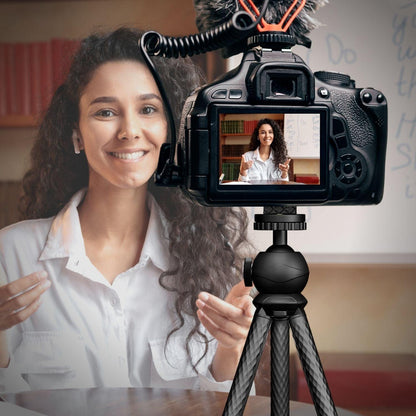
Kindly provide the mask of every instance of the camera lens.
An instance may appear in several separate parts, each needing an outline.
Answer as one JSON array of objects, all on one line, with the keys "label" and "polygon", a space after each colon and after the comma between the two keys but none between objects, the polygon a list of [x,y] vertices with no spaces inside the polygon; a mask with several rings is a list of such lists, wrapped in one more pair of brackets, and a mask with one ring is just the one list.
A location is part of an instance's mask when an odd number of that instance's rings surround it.
[{"label": "camera lens", "polygon": [[270,83],[270,90],[271,96],[280,96],[282,95],[287,96],[291,96],[289,97],[295,96],[295,84],[294,80],[286,78],[282,78],[276,77],[278,78],[271,78]]}]

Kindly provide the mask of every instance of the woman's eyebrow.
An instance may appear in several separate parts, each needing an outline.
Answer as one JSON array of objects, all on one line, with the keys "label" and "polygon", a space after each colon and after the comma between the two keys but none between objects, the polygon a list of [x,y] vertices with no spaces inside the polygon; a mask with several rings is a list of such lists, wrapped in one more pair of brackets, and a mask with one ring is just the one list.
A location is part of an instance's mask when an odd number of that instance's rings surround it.
[{"label": "woman's eyebrow", "polygon": [[118,100],[114,97],[110,96],[100,96],[91,101],[90,104],[91,105],[98,103],[112,103],[117,101]]},{"label": "woman's eyebrow", "polygon": [[[117,101],[119,100],[115,97],[111,96],[100,96],[91,101],[90,105],[92,105],[98,103],[112,103]],[[136,97],[140,101],[145,101],[149,100],[156,99],[162,102],[162,100],[160,96],[156,94],[152,93],[148,93],[144,94],[141,94]]]},{"label": "woman's eyebrow", "polygon": [[156,94],[152,93],[148,93],[146,94],[142,94],[138,96],[138,99],[142,101],[150,100],[152,99],[156,99],[162,102],[162,100],[160,96]]}]

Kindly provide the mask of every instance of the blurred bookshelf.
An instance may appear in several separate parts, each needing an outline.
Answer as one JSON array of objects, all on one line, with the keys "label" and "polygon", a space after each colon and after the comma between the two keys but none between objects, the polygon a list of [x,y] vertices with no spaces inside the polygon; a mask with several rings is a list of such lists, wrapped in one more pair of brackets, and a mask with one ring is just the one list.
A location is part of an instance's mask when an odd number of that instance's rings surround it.
[{"label": "blurred bookshelf", "polygon": [[[39,117],[47,107],[56,88],[63,82],[69,69],[72,56],[80,44],[80,40],[53,38],[48,41],[36,42],[18,42],[12,43],[0,42],[0,128],[11,127],[36,127]],[[225,71],[225,60],[216,52],[192,56],[193,62],[200,68],[206,82],[210,82]]]},{"label": "blurred bookshelf", "polygon": [[0,127],[29,127],[36,126],[37,119],[47,107],[55,89],[61,84],[67,73],[72,55],[79,45],[79,40],[54,38],[48,41],[30,42],[0,42]]}]

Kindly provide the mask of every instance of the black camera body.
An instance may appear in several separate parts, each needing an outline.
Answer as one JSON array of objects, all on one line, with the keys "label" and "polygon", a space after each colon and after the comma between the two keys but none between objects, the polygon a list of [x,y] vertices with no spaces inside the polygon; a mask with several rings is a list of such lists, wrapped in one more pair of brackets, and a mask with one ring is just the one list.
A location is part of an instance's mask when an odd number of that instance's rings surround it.
[{"label": "black camera body", "polygon": [[[176,150],[177,161],[183,178],[182,186],[201,203],[209,205],[229,205],[252,206],[277,205],[362,205],[379,203],[383,197],[385,161],[387,141],[387,103],[384,94],[372,88],[356,88],[355,83],[348,75],[323,71],[314,74],[299,56],[274,39],[273,35],[262,34],[256,37],[244,55],[240,65],[212,83],[202,87],[189,97],[184,107],[180,135]],[[227,178],[226,167],[234,164],[233,169],[237,173],[242,154],[248,145],[250,130],[257,121],[266,117],[275,119],[279,122],[288,145],[288,156],[291,160],[292,170],[287,181],[263,181],[239,182],[236,174]]]}]

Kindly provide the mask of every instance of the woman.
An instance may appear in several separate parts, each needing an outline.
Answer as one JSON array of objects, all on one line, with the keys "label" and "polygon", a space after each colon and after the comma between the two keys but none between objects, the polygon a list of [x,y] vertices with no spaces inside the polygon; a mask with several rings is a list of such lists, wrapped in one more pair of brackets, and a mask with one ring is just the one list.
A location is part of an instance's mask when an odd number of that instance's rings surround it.
[{"label": "woman", "polygon": [[281,180],[285,182],[289,180],[288,170],[291,159],[287,159],[287,150],[282,131],[275,120],[266,118],[259,121],[252,134],[249,146],[249,151],[243,154],[240,167],[239,181],[268,181],[273,182]]},{"label": "woman", "polygon": [[[233,376],[251,320],[253,311],[248,290],[239,279],[240,258],[238,251],[245,241],[246,216],[242,210],[231,208],[203,208],[184,197],[179,189],[153,188],[150,179],[157,166],[160,146],[168,137],[164,103],[151,73],[143,62],[138,49],[139,32],[123,28],[112,33],[91,36],[84,40],[74,59],[66,82],[57,89],[42,123],[32,153],[32,166],[24,178],[23,212],[26,220],[0,231],[0,391],[108,386],[129,386],[222,389],[227,388]],[[153,59],[167,89],[177,120],[185,98],[201,82],[188,60]]]}]

